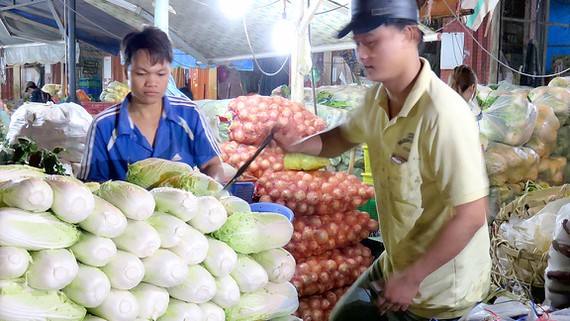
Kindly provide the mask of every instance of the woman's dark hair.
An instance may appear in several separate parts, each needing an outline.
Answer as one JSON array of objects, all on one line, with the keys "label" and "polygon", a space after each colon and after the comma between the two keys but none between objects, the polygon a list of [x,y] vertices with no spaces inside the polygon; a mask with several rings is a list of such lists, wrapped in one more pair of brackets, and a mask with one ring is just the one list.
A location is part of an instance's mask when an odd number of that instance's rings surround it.
[{"label": "woman's dark hair", "polygon": [[449,77],[448,84],[450,87],[460,94],[464,92],[471,86],[477,84],[477,78],[473,70],[469,66],[463,65],[459,65],[454,68],[453,71]]},{"label": "woman's dark hair", "polygon": [[152,65],[166,61],[172,64],[173,58],[173,53],[172,46],[167,34],[161,30],[155,27],[147,26],[142,31],[132,32],[126,35],[123,39],[121,45],[121,50],[125,66],[129,66],[132,62],[132,59],[136,52],[140,50],[146,50],[149,54]]},{"label": "woman's dark hair", "polygon": [[34,81],[29,81],[26,83],[25,90],[26,92],[29,88],[36,89],[38,88]]}]

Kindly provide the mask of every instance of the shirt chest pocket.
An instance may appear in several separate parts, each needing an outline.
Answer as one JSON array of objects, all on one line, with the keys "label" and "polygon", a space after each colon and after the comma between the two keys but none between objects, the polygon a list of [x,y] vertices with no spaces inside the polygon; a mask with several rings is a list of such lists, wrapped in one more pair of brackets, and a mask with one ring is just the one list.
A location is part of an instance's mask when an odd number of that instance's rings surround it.
[{"label": "shirt chest pocket", "polygon": [[421,178],[416,166],[411,162],[392,156],[388,163],[387,174],[389,184],[388,189],[391,194],[396,200],[409,202],[418,198],[419,196],[421,184]]}]

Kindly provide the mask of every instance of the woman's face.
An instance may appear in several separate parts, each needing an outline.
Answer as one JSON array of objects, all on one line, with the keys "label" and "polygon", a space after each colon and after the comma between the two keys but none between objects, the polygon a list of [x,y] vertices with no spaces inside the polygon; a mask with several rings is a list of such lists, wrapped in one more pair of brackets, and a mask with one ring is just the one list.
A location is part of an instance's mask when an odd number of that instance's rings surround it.
[{"label": "woman's face", "polygon": [[166,61],[160,62],[152,65],[149,53],[145,50],[139,50],[134,55],[132,59],[131,64],[127,69],[127,74],[131,84],[131,93],[136,102],[144,104],[157,104],[162,102],[162,98],[165,94],[167,89],[170,73],[170,64]]}]

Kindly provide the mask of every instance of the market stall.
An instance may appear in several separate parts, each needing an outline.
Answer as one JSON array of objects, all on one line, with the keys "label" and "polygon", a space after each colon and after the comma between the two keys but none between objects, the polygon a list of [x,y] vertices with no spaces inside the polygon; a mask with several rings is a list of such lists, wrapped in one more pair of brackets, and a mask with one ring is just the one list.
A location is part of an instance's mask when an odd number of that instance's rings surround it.
[{"label": "market stall", "polygon": [[[0,318],[95,320],[253,320],[281,318],[325,321],[342,295],[381,252],[381,241],[370,247],[370,235],[378,235],[378,220],[373,187],[365,181],[366,157],[363,150],[333,160],[289,154],[272,144],[246,169],[244,186],[255,185],[254,192],[236,197],[223,190],[222,185],[186,165],[164,160],[150,159],[130,165],[126,182],[83,183],[56,171],[67,163],[77,163],[81,158],[84,133],[93,115],[125,98],[125,85],[118,82],[108,85],[99,98],[101,103],[85,102],[77,117],[64,112],[79,106],[43,106],[21,108],[9,140],[27,146],[10,146],[0,152],[0,161],[11,164],[0,166]],[[568,286],[570,237],[568,231],[568,181],[570,92],[567,78],[558,78],[547,87],[523,88],[504,84],[479,88],[481,111],[480,130],[485,143],[485,155],[491,188],[493,290],[507,289],[521,305],[503,307],[501,300],[477,305],[466,319],[471,320],[555,316],[546,304],[544,313],[537,310],[538,292],[550,299],[550,307],[564,309],[570,301]],[[243,165],[274,126],[285,136],[306,137],[344,121],[349,111],[360,104],[367,87],[352,85],[315,88],[289,101],[278,89],[273,97],[244,96],[224,101],[197,101],[219,139],[223,161],[235,169]],[[62,123],[82,119],[61,132],[67,145],[65,153],[49,141]],[[135,1],[131,13],[151,5],[143,1]],[[93,0],[93,7],[108,8],[111,4]],[[48,118],[40,109],[59,113]],[[18,140],[32,135],[33,142]]]}]

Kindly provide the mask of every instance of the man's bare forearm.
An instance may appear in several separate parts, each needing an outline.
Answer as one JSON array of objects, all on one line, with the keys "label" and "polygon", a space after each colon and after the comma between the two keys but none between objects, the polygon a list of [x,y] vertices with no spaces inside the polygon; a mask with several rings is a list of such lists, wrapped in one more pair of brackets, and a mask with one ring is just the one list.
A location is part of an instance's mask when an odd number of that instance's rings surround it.
[{"label": "man's bare forearm", "polygon": [[305,138],[291,146],[288,151],[330,158],[338,156],[347,150],[357,145],[346,140],[343,136],[339,127],[336,127],[329,130]]},{"label": "man's bare forearm", "polygon": [[486,198],[482,198],[475,201],[455,207],[456,214],[440,231],[439,235],[432,243],[426,252],[405,271],[408,276],[413,278],[420,282],[424,280],[427,276],[451,260],[456,256],[464,249],[481,227],[486,226]]}]

